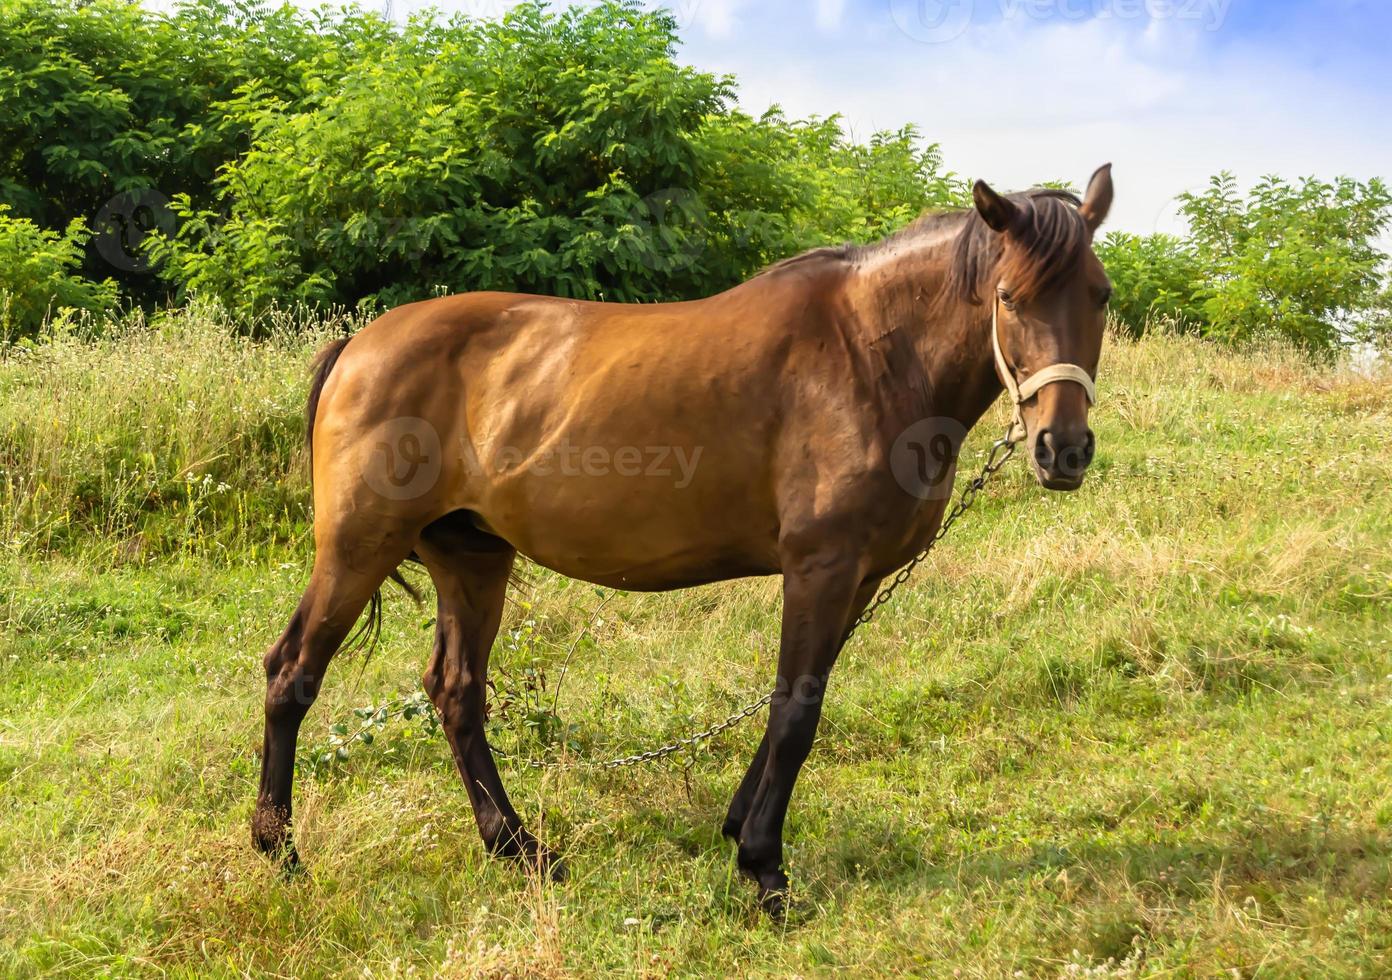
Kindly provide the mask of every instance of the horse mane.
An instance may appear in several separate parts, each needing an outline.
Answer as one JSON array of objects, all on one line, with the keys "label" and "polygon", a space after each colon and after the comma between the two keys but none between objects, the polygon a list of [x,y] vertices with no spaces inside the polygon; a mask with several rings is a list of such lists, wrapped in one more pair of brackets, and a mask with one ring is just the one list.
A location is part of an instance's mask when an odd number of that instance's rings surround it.
[{"label": "horse mane", "polygon": [[1012,249],[1005,251],[1005,236],[993,232],[975,209],[956,240],[947,293],[976,306],[1000,280],[1008,280],[1016,302],[1027,302],[1052,288],[1078,264],[1089,245],[1090,231],[1078,209],[1082,201],[1070,191],[1044,188],[1008,196],[1018,209],[1016,221],[1009,232]]},{"label": "horse mane", "polygon": [[1000,279],[1009,279],[1016,301],[1025,302],[1055,286],[1077,263],[1089,245],[1089,230],[1078,209],[1082,201],[1071,191],[1049,188],[1037,188],[1007,196],[1019,211],[1010,233],[1013,246],[1006,255],[1005,236],[993,232],[975,208],[955,209],[928,212],[905,227],[880,240],[866,245],[846,244],[816,248],[769,265],[759,276],[820,264],[851,266],[960,223],[951,251],[951,266],[944,295],[977,306]]}]

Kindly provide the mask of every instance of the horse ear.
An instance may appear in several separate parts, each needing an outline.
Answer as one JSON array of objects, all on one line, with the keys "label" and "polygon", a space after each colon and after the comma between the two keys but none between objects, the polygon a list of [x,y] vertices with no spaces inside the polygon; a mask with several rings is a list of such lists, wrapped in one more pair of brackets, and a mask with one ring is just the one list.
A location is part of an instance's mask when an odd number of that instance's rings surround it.
[{"label": "horse ear", "polygon": [[1083,202],[1079,210],[1091,231],[1095,232],[1107,217],[1114,199],[1114,190],[1110,162],[1098,169],[1090,180]]},{"label": "horse ear", "polygon": [[1010,227],[1018,212],[1016,205],[995,191],[985,181],[979,180],[973,185],[973,197],[976,208],[988,226],[997,233],[1003,233]]}]

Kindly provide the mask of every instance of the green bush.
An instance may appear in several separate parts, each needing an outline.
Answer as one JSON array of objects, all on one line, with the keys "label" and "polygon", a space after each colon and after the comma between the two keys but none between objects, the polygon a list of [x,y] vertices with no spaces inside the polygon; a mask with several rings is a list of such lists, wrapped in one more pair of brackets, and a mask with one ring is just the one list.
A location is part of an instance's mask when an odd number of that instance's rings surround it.
[{"label": "green bush", "polygon": [[1190,234],[1183,240],[1166,235],[1108,235],[1098,249],[1115,285],[1113,308],[1118,319],[1134,334],[1143,331],[1151,318],[1161,317],[1220,340],[1242,343],[1265,334],[1277,334],[1311,351],[1330,352],[1348,344],[1386,337],[1392,305],[1386,274],[1387,258],[1377,243],[1392,223],[1392,196],[1380,179],[1362,183],[1342,176],[1329,183],[1310,177],[1294,183],[1266,176],[1245,195],[1239,194],[1234,176],[1226,172],[1213,178],[1207,191],[1180,197]]},{"label": "green bush", "polygon": [[[309,65],[355,55],[389,30],[380,20],[351,16],[339,20],[251,2],[185,3],[165,15],[122,0],[0,0],[0,201],[45,228],[59,229],[80,217],[97,236],[108,232],[137,247],[144,228],[129,228],[144,216],[130,213],[137,195],[154,191],[165,197],[182,191],[201,203],[211,202],[211,178],[251,141],[245,125],[248,104],[299,99]],[[116,277],[125,293],[148,302],[160,298],[160,283],[140,264],[88,249],[83,269],[90,278]]]},{"label": "green bush", "polygon": [[0,0],[0,201],[44,229],[60,229],[81,218],[96,237],[82,255],[81,274],[98,281],[113,275],[125,295],[146,307],[195,294],[214,296],[245,316],[275,305],[389,305],[446,290],[500,288],[620,300],[686,299],[727,288],[771,261],[811,245],[878,237],[930,207],[964,200],[963,189],[911,128],[877,135],[865,146],[848,139],[836,118],[792,122],[775,110],[755,119],[733,109],[733,81],[678,64],[674,20],[628,0],[554,14],[541,2],[523,3],[501,22],[421,17],[401,27],[354,8],[308,13],[254,2],[181,4],[167,14],[117,0]]},{"label": "green bush", "polygon": [[1392,222],[1392,197],[1380,179],[1363,183],[1343,177],[1327,183],[1310,177],[1293,184],[1276,177],[1265,177],[1244,197],[1237,193],[1234,175],[1223,173],[1201,194],[1186,194],[1181,198],[1195,247],[1207,265],[1204,307],[1210,333],[1226,340],[1244,340],[1272,330],[1309,348],[1326,351],[1350,340],[1366,339],[1369,323],[1379,315],[1380,296],[1387,257],[1375,244]]},{"label": "green bush", "polygon": [[[678,63],[675,20],[626,0],[554,12],[539,0],[524,1],[500,21],[422,16],[400,26],[357,8],[308,12],[246,0],[182,3],[166,14],[120,0],[0,0],[0,205],[7,205],[6,246],[22,256],[6,270],[10,332],[33,333],[49,308],[106,309],[120,295],[145,309],[204,295],[224,303],[250,331],[267,309],[302,305],[371,310],[444,292],[501,289],[623,301],[689,299],[728,288],[776,259],[819,244],[877,239],[930,208],[966,203],[965,186],[945,169],[939,150],[908,127],[854,142],[836,118],[790,120],[776,109],[754,118],[734,108],[735,82]],[[1234,343],[1272,332],[1324,353],[1371,338],[1388,344],[1392,304],[1380,240],[1392,218],[1392,199],[1382,181],[1265,179],[1245,195],[1225,172],[1205,192],[1182,197],[1187,236],[1109,234],[1098,247],[1115,283],[1114,313],[1133,334],[1157,319]]]},{"label": "green bush", "polygon": [[1097,251],[1109,273],[1114,289],[1111,309],[1116,320],[1134,336],[1139,336],[1153,319],[1164,319],[1185,328],[1196,329],[1204,322],[1203,306],[1194,294],[1202,279],[1201,263],[1192,246],[1184,240],[1171,235],[1159,234],[1143,237],[1121,232],[1111,232],[1098,244]]},{"label": "green bush", "polygon": [[550,14],[541,3],[525,3],[497,22],[413,20],[368,60],[315,66],[299,103],[247,102],[239,125],[256,134],[248,151],[222,169],[215,183],[218,202],[205,209],[189,194],[175,198],[181,231],[159,248],[166,276],[188,292],[216,296],[246,315],[283,302],[391,305],[445,291],[503,289],[625,301],[694,298],[729,287],[771,261],[813,244],[877,236],[933,206],[960,198],[959,184],[943,173],[936,147],[921,149],[912,129],[878,135],[868,147],[849,142],[835,119],[790,123],[775,111],[755,120],[732,109],[733,82],[678,64],[673,55],[677,39],[672,17],[620,2]]},{"label": "green bush", "polygon": [[77,310],[97,315],[110,311],[117,303],[117,287],[110,279],[96,282],[73,274],[82,262],[83,248],[90,234],[79,219],[74,219],[62,234],[40,228],[30,220],[11,216],[8,206],[0,204],[0,337],[8,340],[35,336],[48,318],[64,316]]}]

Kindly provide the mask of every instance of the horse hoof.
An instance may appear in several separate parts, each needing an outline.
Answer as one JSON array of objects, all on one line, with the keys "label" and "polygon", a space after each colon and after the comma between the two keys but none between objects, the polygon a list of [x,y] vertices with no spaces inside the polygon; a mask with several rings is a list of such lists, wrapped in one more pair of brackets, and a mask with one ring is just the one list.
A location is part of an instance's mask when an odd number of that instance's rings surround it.
[{"label": "horse hoof", "polygon": [[281,877],[288,881],[306,877],[308,873],[293,843],[287,839],[275,843],[256,840],[257,849],[278,867]]},{"label": "horse hoof", "polygon": [[753,881],[758,886],[758,899],[762,911],[775,921],[780,922],[784,920],[787,911],[789,888],[789,880],[780,868],[772,871],[760,871],[750,867],[742,861],[739,865],[741,874]]},{"label": "horse hoof", "polygon": [[301,862],[296,850],[292,847],[280,861],[280,877],[287,882],[292,882],[309,879],[309,869]]},{"label": "horse hoof", "polygon": [[568,867],[563,860],[548,853],[545,859],[538,863],[542,871],[553,883],[560,883],[566,881],[569,876]]},{"label": "horse hoof", "polygon": [[257,851],[286,870],[294,869],[300,865],[300,860],[296,847],[290,838],[284,833],[266,834],[253,831],[253,844]]},{"label": "horse hoof", "polygon": [[536,874],[544,879],[559,883],[567,879],[568,870],[564,862],[552,851],[533,839],[524,850],[514,856],[514,859],[522,863],[530,874]]},{"label": "horse hoof", "polygon": [[511,860],[520,864],[530,873],[535,873],[557,883],[566,880],[568,873],[565,863],[551,851],[529,834],[500,838],[486,843],[487,850],[494,856]]},{"label": "horse hoof", "polygon": [[786,887],[770,889],[761,886],[759,892],[759,902],[761,910],[774,922],[781,923],[786,920],[788,899],[788,891]]},{"label": "horse hoof", "polygon": [[521,865],[529,875],[534,874],[552,882],[559,883],[567,879],[569,872],[564,861],[545,848],[539,847],[535,850],[529,850],[525,852],[502,855]]}]

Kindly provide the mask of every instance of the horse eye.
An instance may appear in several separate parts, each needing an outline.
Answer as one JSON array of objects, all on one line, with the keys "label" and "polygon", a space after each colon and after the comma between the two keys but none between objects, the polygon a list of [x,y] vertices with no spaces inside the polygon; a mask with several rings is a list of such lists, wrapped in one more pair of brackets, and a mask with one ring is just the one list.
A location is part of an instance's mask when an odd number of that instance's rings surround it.
[{"label": "horse eye", "polygon": [[1100,294],[1100,306],[1107,307],[1112,299],[1113,294],[1113,290],[1107,289]]},{"label": "horse eye", "polygon": [[1000,289],[997,294],[1004,306],[1009,310],[1013,312],[1016,307],[1014,296],[1008,290]]}]

